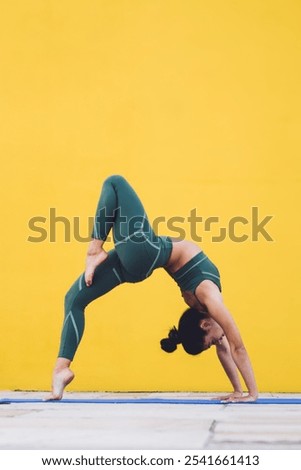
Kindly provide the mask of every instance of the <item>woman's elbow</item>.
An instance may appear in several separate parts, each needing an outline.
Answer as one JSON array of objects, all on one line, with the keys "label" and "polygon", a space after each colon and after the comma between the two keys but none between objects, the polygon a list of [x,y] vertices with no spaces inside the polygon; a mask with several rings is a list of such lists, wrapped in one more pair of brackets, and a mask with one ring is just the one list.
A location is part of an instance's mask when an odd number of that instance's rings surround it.
[{"label": "woman's elbow", "polygon": [[231,352],[232,355],[239,355],[237,356],[243,355],[247,353],[246,349],[243,343],[239,343],[241,344],[230,344]]}]

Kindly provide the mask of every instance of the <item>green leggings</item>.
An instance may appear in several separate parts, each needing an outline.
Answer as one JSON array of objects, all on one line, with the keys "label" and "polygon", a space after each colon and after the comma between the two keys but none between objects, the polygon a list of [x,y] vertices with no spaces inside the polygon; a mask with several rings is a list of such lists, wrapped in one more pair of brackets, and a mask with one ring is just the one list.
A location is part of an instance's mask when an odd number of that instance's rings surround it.
[{"label": "green leggings", "polygon": [[120,284],[127,282],[133,283],[141,281],[150,276],[154,269],[165,266],[172,250],[172,241],[167,237],[159,237],[153,231],[144,210],[142,203],[133,189],[122,176],[115,175],[106,179],[103,185],[94,221],[94,227],[91,238],[106,240],[110,232],[113,233],[113,237],[115,249],[109,251],[107,259],[96,268],[91,286],[87,288],[84,278],[84,273],[75,281],[66,295],[65,300],[65,315],[62,332],[59,352],[58,356],[72,360],[83,335],[85,322],[84,310],[87,305],[108,292]]}]

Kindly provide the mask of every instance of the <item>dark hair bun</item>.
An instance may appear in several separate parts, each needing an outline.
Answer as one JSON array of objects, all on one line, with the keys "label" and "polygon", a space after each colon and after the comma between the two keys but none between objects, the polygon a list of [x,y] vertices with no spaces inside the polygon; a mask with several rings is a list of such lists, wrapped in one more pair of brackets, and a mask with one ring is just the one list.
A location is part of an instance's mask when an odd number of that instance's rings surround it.
[{"label": "dark hair bun", "polygon": [[170,331],[168,337],[169,338],[165,338],[160,341],[161,347],[165,352],[170,353],[174,352],[177,348],[177,344],[180,344],[181,342],[179,338],[178,330],[174,326]]}]

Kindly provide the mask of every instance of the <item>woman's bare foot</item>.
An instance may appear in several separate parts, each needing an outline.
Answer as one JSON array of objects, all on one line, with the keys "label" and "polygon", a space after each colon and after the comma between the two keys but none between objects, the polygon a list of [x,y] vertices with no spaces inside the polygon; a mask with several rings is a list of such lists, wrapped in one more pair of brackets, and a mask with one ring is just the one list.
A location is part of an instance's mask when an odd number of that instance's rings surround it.
[{"label": "woman's bare foot", "polygon": [[67,367],[58,371],[54,370],[52,384],[52,391],[50,395],[45,399],[45,401],[56,400],[61,400],[63,396],[63,393],[65,388],[74,378],[74,373]]},{"label": "woman's bare foot", "polygon": [[74,379],[74,373],[70,369],[71,360],[63,357],[58,357],[55,366],[53,373],[52,380],[52,391],[50,395],[44,401],[53,400],[59,400],[62,398],[65,387]]},{"label": "woman's bare foot", "polygon": [[103,262],[108,256],[107,252],[102,248],[103,240],[99,240],[93,239],[90,243],[89,248],[87,254],[86,262],[85,279],[86,284],[88,287],[92,285],[94,273],[97,266]]}]

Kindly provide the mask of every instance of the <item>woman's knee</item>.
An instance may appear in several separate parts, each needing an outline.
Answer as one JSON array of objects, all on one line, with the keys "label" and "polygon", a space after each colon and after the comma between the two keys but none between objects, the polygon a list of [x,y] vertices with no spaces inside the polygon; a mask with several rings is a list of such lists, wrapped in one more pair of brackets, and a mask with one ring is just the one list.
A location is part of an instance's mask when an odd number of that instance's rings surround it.
[{"label": "woman's knee", "polygon": [[126,180],[122,175],[116,174],[110,176],[105,179],[104,184],[112,184],[113,186],[126,183],[128,182]]}]

